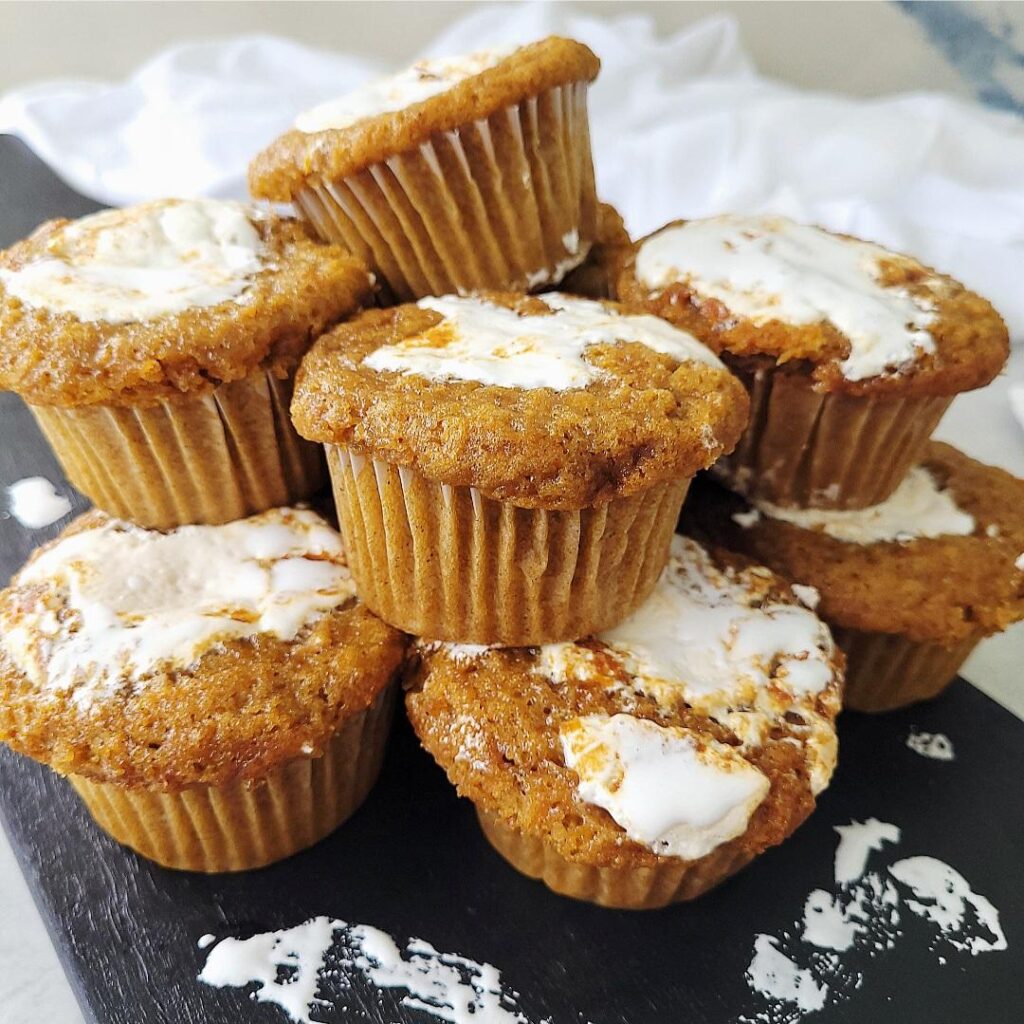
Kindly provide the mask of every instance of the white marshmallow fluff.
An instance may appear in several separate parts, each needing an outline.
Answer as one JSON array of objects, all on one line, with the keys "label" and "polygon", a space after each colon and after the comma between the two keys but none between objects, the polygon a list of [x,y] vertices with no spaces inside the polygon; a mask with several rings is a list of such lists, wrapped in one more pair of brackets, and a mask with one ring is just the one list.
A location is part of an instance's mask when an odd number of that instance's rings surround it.
[{"label": "white marshmallow fluff", "polygon": [[340,536],[311,510],[279,509],[218,526],[185,526],[164,534],[115,520],[65,538],[21,571],[11,583],[28,594],[17,614],[0,621],[0,641],[21,671],[43,692],[70,692],[80,707],[116,692],[125,684],[136,685],[156,669],[184,669],[217,643],[264,633],[286,641],[295,637],[304,626],[353,597],[356,591],[346,564]]},{"label": "white marshmallow fluff", "polygon": [[679,699],[731,729],[741,741],[740,751],[762,745],[776,726],[784,726],[803,742],[812,789],[816,794],[827,786],[837,758],[834,724],[816,709],[816,701],[829,687],[837,692],[841,677],[831,664],[835,649],[828,627],[807,607],[768,599],[769,574],[757,568],[730,574],[720,571],[700,545],[688,537],[675,536],[668,565],[651,596],[630,618],[595,638],[603,643],[599,661],[591,647],[575,643],[547,644],[538,649],[536,671],[559,684],[571,679],[595,680],[606,673],[609,657],[616,669],[608,678],[608,687],[627,697],[632,690],[672,707]]},{"label": "white marshmallow fluff", "polygon": [[441,314],[444,319],[421,334],[376,349],[362,363],[373,370],[414,374],[431,380],[472,381],[500,387],[525,389],[548,388],[558,391],[583,388],[606,374],[587,360],[589,347],[635,341],[678,360],[723,366],[715,355],[695,338],[650,315],[621,315],[594,301],[553,293],[542,296],[552,313],[539,315],[524,315],[480,298],[451,296],[422,298],[417,305]]},{"label": "white marshmallow fluff", "polygon": [[[940,489],[931,473],[923,467],[914,467],[893,494],[880,504],[857,510],[798,509],[776,506],[766,502],[754,502],[754,508],[757,513],[807,529],[820,531],[837,540],[862,545],[948,536],[968,536],[975,532],[976,524],[974,517],[959,508],[949,491]],[[738,513],[733,518],[740,526],[749,527],[757,520],[748,513]]]},{"label": "white marshmallow fluff", "polygon": [[300,114],[295,122],[295,129],[305,133],[343,129],[361,120],[404,109],[446,92],[459,83],[492,68],[514,51],[515,46],[499,49],[489,49],[466,55],[424,60],[401,72],[366,84],[340,97],[328,101]]},{"label": "white marshmallow fluff", "polygon": [[[643,242],[636,259],[636,276],[643,286],[656,291],[674,283],[687,283],[703,297],[719,300],[734,314],[761,324],[775,320],[798,326],[829,321],[848,338],[852,349],[840,367],[848,380],[860,380],[907,368],[922,354],[936,351],[929,329],[935,319],[935,303],[930,296],[912,295],[907,289],[881,284],[882,265],[895,256],[880,246],[839,236],[778,217],[725,215],[667,228]],[[938,288],[938,279],[932,279],[931,289]]]},{"label": "white marshmallow fluff", "polygon": [[264,245],[253,221],[263,215],[247,204],[227,200],[197,199],[193,200],[159,200],[132,207],[101,212],[70,223],[49,238],[47,254],[16,269],[0,269],[0,280],[7,292],[29,306],[91,322],[122,323],[143,321],[241,299],[252,279],[264,266]]},{"label": "white marshmallow fluff", "polygon": [[632,839],[663,855],[691,860],[699,858],[745,831],[752,813],[771,789],[768,778],[729,746],[679,728],[663,726],[625,714],[592,715],[570,721],[559,729],[565,762],[579,776],[578,791],[580,799],[605,809]]}]

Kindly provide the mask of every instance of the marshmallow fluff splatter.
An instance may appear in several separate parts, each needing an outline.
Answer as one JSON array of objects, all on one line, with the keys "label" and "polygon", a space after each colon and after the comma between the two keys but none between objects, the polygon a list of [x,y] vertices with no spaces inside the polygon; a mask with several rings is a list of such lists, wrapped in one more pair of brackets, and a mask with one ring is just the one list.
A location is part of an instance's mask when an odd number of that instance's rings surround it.
[{"label": "marshmallow fluff splatter", "polygon": [[318,1008],[341,1006],[360,1017],[361,1000],[353,991],[354,981],[364,990],[367,984],[378,991],[401,990],[400,1005],[453,1024],[528,1024],[517,1005],[516,994],[503,983],[498,968],[454,953],[441,952],[422,939],[412,938],[403,949],[389,934],[368,925],[355,925],[322,915],[288,929],[256,934],[244,939],[228,937],[212,945],[208,935],[199,940],[200,949],[212,946],[198,979],[217,988],[254,986],[250,994],[255,1001],[275,1004],[297,1024],[314,1024]]},{"label": "marshmallow fluff splatter", "polygon": [[[899,944],[907,920],[913,916],[931,925],[933,936],[930,947],[942,964],[949,953],[978,955],[1007,949],[998,910],[955,869],[932,856],[914,856],[892,861],[891,852],[902,840],[898,826],[871,818],[836,827],[839,837],[834,866],[834,885],[829,889],[816,889],[807,896],[801,919],[779,935],[757,935],[746,975],[749,988],[761,998],[761,1008],[752,1016],[741,1018],[738,1024],[796,1024],[807,1016],[848,998],[864,983],[863,973],[851,966],[845,954],[856,949],[859,962],[885,954]],[[886,856],[888,864],[879,863]]]}]

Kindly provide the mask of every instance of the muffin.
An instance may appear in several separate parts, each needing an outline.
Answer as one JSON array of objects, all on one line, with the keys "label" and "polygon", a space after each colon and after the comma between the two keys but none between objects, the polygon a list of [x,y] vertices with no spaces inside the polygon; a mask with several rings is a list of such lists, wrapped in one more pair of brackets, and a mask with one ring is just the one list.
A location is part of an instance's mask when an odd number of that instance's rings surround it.
[{"label": "muffin", "polygon": [[561,291],[599,300],[616,298],[616,279],[622,263],[632,250],[632,242],[619,212],[609,204],[600,203],[598,209],[596,237],[585,261],[565,277],[560,287]]},{"label": "muffin", "polygon": [[752,505],[705,479],[698,482],[682,514],[684,530],[755,558],[790,580],[814,587],[820,595],[819,615],[829,623],[848,660],[844,705],[859,711],[886,711],[939,695],[980,640],[1024,618],[1024,482],[999,469],[974,461],[947,444],[928,442],[923,459],[887,501],[869,509],[840,511],[786,509],[760,502]]},{"label": "muffin", "polygon": [[617,307],[553,293],[540,298],[490,292],[481,296],[429,298],[393,309],[368,311],[316,342],[300,368],[291,413],[301,436],[325,443],[336,501],[357,590],[370,609],[400,629],[433,639],[521,645],[576,638],[614,625],[647,597],[665,563],[675,520],[691,476],[732,448],[746,421],[746,394],[707,347],[655,317],[626,315]]},{"label": "muffin", "polygon": [[650,909],[702,894],[790,835],[814,808],[816,795],[828,785],[836,759],[835,719],[840,703],[842,661],[823,623],[799,602],[783,580],[743,559],[676,536],[669,563],[653,594],[629,620],[593,639],[515,650],[438,643],[421,645],[407,675],[407,710],[419,738],[459,791],[473,802],[487,838],[513,866],[559,893],[611,907]]},{"label": "muffin", "polygon": [[376,780],[389,728],[406,639],[358,604],[338,533],[311,510],[281,508],[222,526],[186,526],[167,533],[145,530],[95,511],[78,518],[56,540],[40,549],[0,595],[0,741],[68,777],[99,825],[118,841],[165,866],[208,873],[256,868],[306,848],[333,830],[359,806]]},{"label": "muffin", "polygon": [[324,239],[345,246],[370,266],[381,285],[383,303],[410,301],[423,296],[489,289],[529,290],[556,284],[585,258],[595,234],[597,208],[587,114],[587,90],[600,65],[590,49],[572,40],[551,37],[528,45],[421,62],[395,76],[373,83],[298,116],[294,128],[273,142],[249,167],[250,189],[255,196],[295,204]]},{"label": "muffin", "polygon": [[914,260],[866,242],[774,217],[721,216],[703,220],[672,223],[640,241],[618,277],[619,298],[665,317],[711,346],[746,384],[752,400],[750,427],[733,455],[719,465],[715,473],[733,490],[780,505],[848,509],[868,507],[886,500],[921,457],[926,442],[955,394],[990,383],[1008,357],[1008,335],[1002,320],[986,300]]},{"label": "muffin", "polygon": [[294,433],[288,414],[295,365],[314,338],[371,295],[367,270],[341,249],[316,242],[299,221],[277,218],[241,203],[215,200],[160,200],[73,221],[53,221],[0,255],[0,388],[18,392],[28,403],[72,483],[104,511],[147,527],[164,529],[188,523],[219,523],[306,498],[325,483],[321,452]]}]

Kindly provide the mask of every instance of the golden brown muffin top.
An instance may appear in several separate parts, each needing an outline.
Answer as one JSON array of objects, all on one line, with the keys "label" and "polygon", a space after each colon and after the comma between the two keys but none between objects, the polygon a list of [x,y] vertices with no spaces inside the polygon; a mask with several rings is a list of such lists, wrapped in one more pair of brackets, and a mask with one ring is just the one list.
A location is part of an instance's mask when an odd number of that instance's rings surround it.
[{"label": "golden brown muffin top", "polygon": [[732,450],[748,418],[748,401],[744,390],[706,347],[654,317],[629,315],[622,307],[553,293],[540,297],[488,292],[477,297],[433,297],[391,309],[369,311],[321,337],[299,368],[291,413],[300,435],[415,469],[436,482],[478,488],[482,495],[522,507],[577,510],[644,490],[660,482],[689,476]]},{"label": "golden brown muffin top", "polygon": [[[756,511],[741,498],[702,478],[696,482],[684,509],[682,523],[687,532],[756,558],[788,579],[815,587],[821,594],[821,617],[840,627],[905,636],[914,641],[951,646],[997,632],[1024,617],[1024,482],[1000,469],[977,462],[948,445],[930,441],[920,468],[934,484],[929,488],[912,475],[884,506],[849,512],[803,513],[828,520],[833,533],[866,539],[866,543],[840,539],[823,531]],[[899,531],[906,520],[931,537],[904,533],[901,540],[871,540],[872,533]],[[792,510],[781,510],[785,516],[800,515]]]},{"label": "golden brown muffin top", "polygon": [[393,679],[404,657],[405,637],[373,616],[357,601],[339,536],[319,515],[304,509],[278,509],[222,526],[189,526],[165,533],[144,530],[94,511],[76,519],[56,540],[38,550],[0,595],[0,742],[61,772],[125,786],[177,791],[195,784],[222,785],[236,779],[258,778],[292,758],[319,755],[348,718],[366,709]]},{"label": "golden brown muffin top", "polygon": [[422,643],[407,675],[407,710],[417,734],[460,793],[516,831],[544,839],[568,860],[600,866],[653,867],[667,857],[696,861],[725,843],[755,854],[787,837],[812,810],[816,795],[830,780],[836,753],[834,721],[839,708],[843,660],[825,627],[778,577],[735,556],[676,537],[667,570],[651,598],[623,624],[594,639],[519,650]]},{"label": "golden brown muffin top", "polygon": [[597,228],[595,240],[584,262],[563,278],[559,290],[564,292],[602,300],[615,298],[616,279],[622,263],[631,251],[632,242],[621,216],[614,207],[606,203],[599,203],[597,213]]},{"label": "golden brown muffin top", "polygon": [[1009,354],[1006,326],[988,301],[914,259],[852,237],[774,217],[727,216],[672,222],[638,242],[618,275],[618,298],[647,309],[691,332],[723,356],[767,356],[802,368],[820,391],[856,394],[949,395],[985,385],[998,374]]},{"label": "golden brown muffin top", "polygon": [[95,404],[136,405],[209,391],[218,384],[243,378],[262,366],[282,375],[290,371],[315,337],[370,298],[370,282],[364,265],[340,248],[319,243],[299,221],[278,218],[247,204],[215,200],[161,200],[72,220],[50,221],[0,256],[0,328],[6,342],[0,350],[0,387],[17,392],[32,404],[70,407]]},{"label": "golden brown muffin top", "polygon": [[462,57],[423,61],[394,77],[373,83],[300,116],[295,127],[278,138],[252,161],[248,172],[252,195],[277,201],[290,201],[309,177],[330,181],[347,176],[394,155],[419,146],[437,133],[452,131],[559,86],[595,79],[601,62],[585,45],[569,39],[551,37],[507,51],[484,51]]}]

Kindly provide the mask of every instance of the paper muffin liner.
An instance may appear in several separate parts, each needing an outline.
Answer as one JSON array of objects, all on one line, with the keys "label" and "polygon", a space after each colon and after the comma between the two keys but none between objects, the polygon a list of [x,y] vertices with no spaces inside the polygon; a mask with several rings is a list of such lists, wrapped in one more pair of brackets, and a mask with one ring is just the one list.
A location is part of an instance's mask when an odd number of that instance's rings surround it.
[{"label": "paper muffin liner", "polygon": [[63,467],[69,481],[103,511],[147,528],[166,529],[193,523],[219,524],[302,500],[314,494],[326,481],[320,447],[297,436],[288,414],[293,381],[262,370],[239,381],[222,384],[209,393],[137,407],[100,405],[75,408],[32,406],[32,411]]},{"label": "paper muffin liner", "polygon": [[410,469],[366,457],[337,446],[328,446],[328,462],[348,559],[360,598],[375,614],[401,630],[430,639],[519,647],[580,638],[618,624],[649,595],[666,563],[672,534],[690,480],[664,482],[641,493],[578,511],[554,511],[520,508],[483,497],[475,488],[439,484]]},{"label": "paper muffin liner", "polygon": [[746,866],[754,857],[750,852],[725,844],[697,861],[684,861],[674,858],[665,858],[664,863],[652,868],[600,867],[569,861],[541,838],[530,836],[508,827],[493,814],[477,808],[477,817],[485,836],[499,854],[521,873],[541,881],[556,893],[611,908],[643,910],[660,908],[673,903],[691,900],[709,891]]},{"label": "paper muffin liner", "polygon": [[906,397],[821,394],[812,389],[809,379],[763,366],[752,369],[737,360],[728,364],[745,385],[752,399],[749,426],[734,452],[714,465],[713,474],[731,489],[753,499],[790,507],[852,509],[878,504],[890,496],[913,466],[921,460],[927,442],[953,397],[949,396]]},{"label": "paper muffin liner", "polygon": [[330,742],[323,756],[294,758],[258,780],[234,782],[220,787],[198,786],[173,793],[101,783],[73,775],[68,778],[98,825],[117,841],[167,868],[208,873],[243,871],[265,866],[309,847],[332,832],[359,808],[377,779],[384,756],[395,703],[396,685],[390,684],[365,711],[352,716]]},{"label": "paper muffin liner", "polygon": [[310,177],[294,197],[297,208],[325,241],[341,244],[365,262],[376,275],[385,302],[405,302],[422,297],[487,289],[525,291],[556,284],[585,258],[595,236],[597,207],[587,112],[587,83],[579,82],[555,88],[452,131],[436,133],[423,144],[337,180],[325,181]]},{"label": "paper muffin liner", "polygon": [[899,635],[831,627],[836,642],[846,655],[847,663],[843,702],[844,708],[865,712],[885,712],[937,697],[951,684],[961,666],[979,642],[979,638],[972,638],[950,648],[935,644],[915,642]]}]

